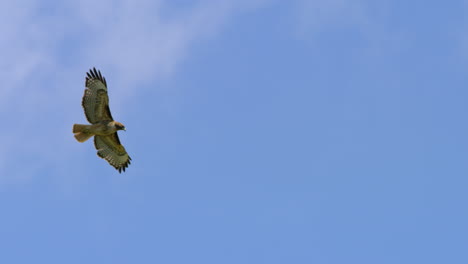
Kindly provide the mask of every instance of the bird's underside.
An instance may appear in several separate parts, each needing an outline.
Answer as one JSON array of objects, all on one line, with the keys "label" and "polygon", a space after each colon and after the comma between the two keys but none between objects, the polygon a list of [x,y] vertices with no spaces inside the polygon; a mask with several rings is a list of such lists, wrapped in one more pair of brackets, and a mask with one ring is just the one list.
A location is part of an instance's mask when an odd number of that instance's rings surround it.
[{"label": "bird's underside", "polygon": [[114,133],[116,133],[117,129],[115,127],[112,123],[116,121],[101,121],[100,123],[87,125],[83,124],[74,124],[73,128],[73,132],[76,139],[80,142],[84,142],[90,138],[91,137],[96,135],[103,136],[108,136]]},{"label": "bird's underside", "polygon": [[73,131],[75,138],[80,142],[84,142],[94,136],[94,144],[97,150],[97,155],[105,160],[120,172],[125,171],[131,162],[131,159],[123,146],[120,142],[117,131],[121,130],[125,130],[125,125],[113,120],[109,107],[109,102],[107,90],[107,84],[105,78],[94,68],[87,73],[85,84],[86,87],[82,101],[82,105],[87,119],[91,124],[74,124]]}]

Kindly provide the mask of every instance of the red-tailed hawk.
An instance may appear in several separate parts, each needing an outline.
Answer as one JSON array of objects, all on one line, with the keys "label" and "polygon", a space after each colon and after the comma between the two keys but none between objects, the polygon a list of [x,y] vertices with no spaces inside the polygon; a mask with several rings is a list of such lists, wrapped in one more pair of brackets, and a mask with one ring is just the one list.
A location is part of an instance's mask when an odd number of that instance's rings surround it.
[{"label": "red-tailed hawk", "polygon": [[73,132],[76,139],[80,142],[84,142],[94,135],[94,144],[97,150],[97,155],[107,161],[111,165],[117,169],[120,173],[126,169],[130,163],[131,159],[123,146],[120,142],[117,132],[119,130],[125,130],[125,125],[113,120],[109,107],[109,101],[107,89],[107,84],[105,78],[94,68],[87,73],[85,84],[85,88],[82,104],[86,118],[92,125],[73,124]]}]

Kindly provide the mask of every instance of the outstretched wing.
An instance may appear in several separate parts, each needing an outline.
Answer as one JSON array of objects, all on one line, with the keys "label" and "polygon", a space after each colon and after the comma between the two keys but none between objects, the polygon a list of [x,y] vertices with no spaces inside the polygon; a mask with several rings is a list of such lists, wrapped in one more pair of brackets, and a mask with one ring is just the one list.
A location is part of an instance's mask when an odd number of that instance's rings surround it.
[{"label": "outstretched wing", "polygon": [[131,158],[130,157],[121,143],[120,142],[117,132],[107,136],[102,136],[96,135],[94,138],[94,143],[97,150],[98,150],[97,155],[102,158],[109,162],[109,164],[116,168],[119,172],[125,171],[125,170],[131,162]]},{"label": "outstretched wing", "polygon": [[106,80],[101,74],[102,73],[94,68],[88,72],[85,83],[85,87],[86,87],[82,101],[82,105],[87,119],[91,124],[95,124],[101,121],[106,120],[113,120],[109,107],[109,103]]}]

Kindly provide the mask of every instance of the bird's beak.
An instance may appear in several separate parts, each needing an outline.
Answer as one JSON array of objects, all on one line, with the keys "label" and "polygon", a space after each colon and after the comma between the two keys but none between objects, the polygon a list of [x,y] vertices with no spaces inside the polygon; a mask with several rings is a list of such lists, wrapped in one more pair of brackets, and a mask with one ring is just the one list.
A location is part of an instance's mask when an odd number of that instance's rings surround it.
[{"label": "bird's beak", "polygon": [[123,128],[123,131],[126,131],[126,128]]}]

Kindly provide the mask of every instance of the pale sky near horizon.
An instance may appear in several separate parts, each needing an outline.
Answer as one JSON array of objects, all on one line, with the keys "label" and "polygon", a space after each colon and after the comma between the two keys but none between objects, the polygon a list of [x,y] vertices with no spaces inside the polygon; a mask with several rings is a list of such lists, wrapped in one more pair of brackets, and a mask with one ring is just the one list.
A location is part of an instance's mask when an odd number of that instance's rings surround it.
[{"label": "pale sky near horizon", "polygon": [[[426,263],[468,263],[468,124],[467,120],[468,54],[468,1],[272,0],[175,1],[85,0],[74,3],[27,0],[0,3],[0,123],[0,263],[236,263],[337,263]],[[96,66],[108,80],[111,114],[128,128],[118,136],[133,159],[126,172],[121,174],[97,156],[92,141],[77,143],[71,131],[72,123],[86,123],[81,105],[86,72]]]}]

